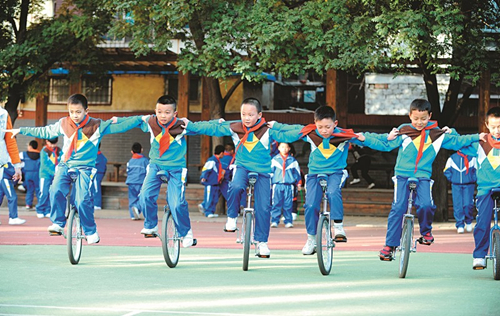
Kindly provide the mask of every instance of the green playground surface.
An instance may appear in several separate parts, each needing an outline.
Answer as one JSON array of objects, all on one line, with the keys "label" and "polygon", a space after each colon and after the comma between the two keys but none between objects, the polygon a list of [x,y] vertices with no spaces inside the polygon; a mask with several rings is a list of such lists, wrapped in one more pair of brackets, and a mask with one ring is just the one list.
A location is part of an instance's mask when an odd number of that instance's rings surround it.
[{"label": "green playground surface", "polygon": [[81,261],[78,265],[70,265],[65,245],[0,245],[0,315],[206,315],[444,315],[500,315],[500,282],[493,280],[491,267],[482,271],[473,271],[471,254],[433,253],[418,252],[411,255],[407,278],[399,279],[397,271],[398,262],[383,262],[378,260],[376,251],[335,251],[332,273],[327,277],[320,274],[315,256],[303,256],[299,250],[273,250],[270,260],[251,257],[248,271],[242,271],[242,249],[217,249],[199,248],[181,249],[180,262],[176,268],[167,268],[160,247],[90,246],[84,245]]}]

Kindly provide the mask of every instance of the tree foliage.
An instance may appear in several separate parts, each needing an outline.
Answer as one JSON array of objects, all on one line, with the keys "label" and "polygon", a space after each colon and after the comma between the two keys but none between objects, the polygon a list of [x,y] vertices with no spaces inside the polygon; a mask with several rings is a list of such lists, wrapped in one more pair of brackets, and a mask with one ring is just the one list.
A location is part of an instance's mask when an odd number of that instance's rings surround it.
[{"label": "tree foliage", "polygon": [[[71,74],[78,76],[84,72],[97,72],[103,60],[100,52],[96,47],[108,29],[112,16],[109,11],[103,9],[103,2],[99,0],[76,0],[65,3],[55,18],[48,18],[41,15],[43,1],[33,0],[7,0],[0,4],[1,19],[0,40],[0,67],[3,71],[0,77],[0,100],[7,100],[6,107],[14,122],[17,116],[17,107],[22,96],[32,97],[35,93],[46,90],[47,76],[49,69],[55,65],[66,66],[71,65]],[[32,22],[28,23],[28,14]]]}]

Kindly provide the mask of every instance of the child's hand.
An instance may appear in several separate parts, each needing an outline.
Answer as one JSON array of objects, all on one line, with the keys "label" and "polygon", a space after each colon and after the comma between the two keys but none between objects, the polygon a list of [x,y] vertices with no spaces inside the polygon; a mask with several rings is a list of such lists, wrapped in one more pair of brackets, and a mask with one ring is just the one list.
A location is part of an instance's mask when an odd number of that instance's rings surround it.
[{"label": "child's hand", "polygon": [[485,133],[483,132],[479,134],[479,139],[483,141],[483,142],[487,142],[487,137],[488,133]]},{"label": "child's hand", "polygon": [[110,119],[112,123],[112,124],[116,124],[118,122],[118,118],[115,116],[114,116]]},{"label": "child's hand", "polygon": [[387,140],[394,140],[399,134],[399,130],[397,128],[393,128],[389,134],[388,135]]},{"label": "child's hand", "polygon": [[11,139],[12,138],[14,138],[18,133],[19,135],[20,129],[4,129],[4,131],[3,129],[4,133],[12,133]]},{"label": "child's hand", "polygon": [[452,131],[452,129],[447,126],[443,127],[442,129],[446,134],[450,134]]},{"label": "child's hand", "polygon": [[358,137],[357,139],[362,142],[363,142],[367,139],[366,138],[363,134],[364,133],[357,133],[355,134],[359,136]]},{"label": "child's hand", "polygon": [[15,173],[12,178],[13,181],[21,180],[22,174],[21,168],[15,168]]},{"label": "child's hand", "polygon": [[185,129],[189,123],[190,121],[189,119],[185,118],[177,118],[182,121],[183,121],[184,124],[180,126]]},{"label": "child's hand", "polygon": [[150,115],[143,115],[145,116],[141,116],[143,117],[141,118],[143,122],[147,123],[148,120]]},{"label": "child's hand", "polygon": [[302,190],[302,185],[300,184],[297,185],[297,190],[300,191]]},{"label": "child's hand", "polygon": [[226,121],[225,120],[224,118],[219,118],[218,124],[219,123],[220,124]]},{"label": "child's hand", "polygon": [[206,179],[202,178],[200,182],[202,183],[206,182]]},{"label": "child's hand", "polygon": [[272,129],[273,127],[276,122],[277,121],[269,121],[268,123],[267,121],[267,126]]}]

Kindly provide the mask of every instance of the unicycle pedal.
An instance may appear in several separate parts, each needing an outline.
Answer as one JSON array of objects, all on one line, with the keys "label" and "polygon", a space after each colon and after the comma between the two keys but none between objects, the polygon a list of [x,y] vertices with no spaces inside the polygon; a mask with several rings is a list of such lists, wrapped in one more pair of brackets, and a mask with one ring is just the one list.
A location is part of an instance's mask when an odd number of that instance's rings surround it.
[{"label": "unicycle pedal", "polygon": [[154,233],[152,234],[144,234],[144,238],[155,238],[159,237],[159,235]]},{"label": "unicycle pedal", "polygon": [[196,246],[197,244],[197,239],[193,239],[193,243],[192,246]]},{"label": "unicycle pedal", "polygon": [[347,240],[346,236],[342,235],[336,235],[334,239],[334,242],[347,242]]},{"label": "unicycle pedal", "polygon": [[254,255],[260,258],[270,258],[270,255],[264,255],[256,254]]},{"label": "unicycle pedal", "polygon": [[61,236],[62,234],[62,232],[54,231],[49,231],[49,235],[52,236]]},{"label": "unicycle pedal", "polygon": [[227,230],[224,226],[224,232],[235,232],[239,229],[230,230]]}]

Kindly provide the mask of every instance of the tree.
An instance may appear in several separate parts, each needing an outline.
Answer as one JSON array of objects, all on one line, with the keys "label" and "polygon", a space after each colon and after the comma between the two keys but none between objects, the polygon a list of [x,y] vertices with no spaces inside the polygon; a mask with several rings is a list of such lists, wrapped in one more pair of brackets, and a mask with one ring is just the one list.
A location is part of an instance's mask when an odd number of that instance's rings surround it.
[{"label": "tree", "polygon": [[[103,65],[101,53],[96,47],[108,29],[112,16],[109,11],[103,9],[102,0],[77,0],[65,2],[54,18],[43,17],[41,13],[43,1],[39,0],[4,0],[0,4],[0,67],[3,71],[0,77],[0,100],[6,100],[5,107],[14,123],[17,117],[17,109],[20,101],[23,97],[28,98],[39,92],[46,92],[49,70],[55,65],[71,68],[71,75],[78,78],[81,73],[90,72],[99,72],[99,65]],[[28,16],[32,17],[33,22],[29,23]]]}]

